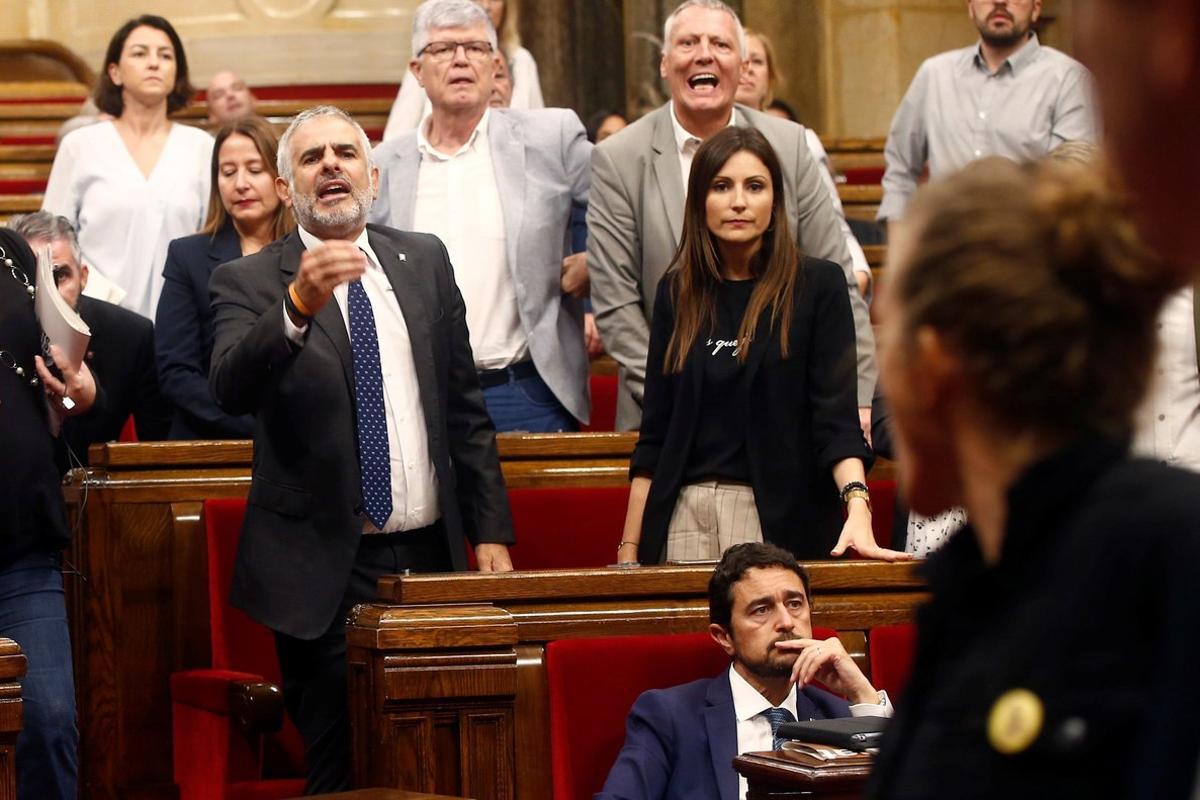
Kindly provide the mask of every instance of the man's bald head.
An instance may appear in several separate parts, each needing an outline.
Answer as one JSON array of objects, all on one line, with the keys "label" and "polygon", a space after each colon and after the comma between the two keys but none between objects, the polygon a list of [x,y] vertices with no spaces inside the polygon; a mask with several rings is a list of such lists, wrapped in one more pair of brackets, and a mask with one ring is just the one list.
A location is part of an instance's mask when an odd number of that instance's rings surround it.
[{"label": "man's bald head", "polygon": [[244,80],[232,71],[222,71],[213,76],[207,87],[206,98],[210,124],[219,125],[253,113],[255,105],[254,95],[250,92]]},{"label": "man's bald head", "polygon": [[1200,242],[1190,233],[1200,215],[1200,150],[1196,144],[1200,123],[1200,5],[1194,0],[1089,0],[1074,5],[1080,55],[1095,74],[1104,120],[1104,136],[1126,182],[1138,201],[1138,213],[1147,237],[1167,259],[1192,272],[1186,279],[1200,278]]}]

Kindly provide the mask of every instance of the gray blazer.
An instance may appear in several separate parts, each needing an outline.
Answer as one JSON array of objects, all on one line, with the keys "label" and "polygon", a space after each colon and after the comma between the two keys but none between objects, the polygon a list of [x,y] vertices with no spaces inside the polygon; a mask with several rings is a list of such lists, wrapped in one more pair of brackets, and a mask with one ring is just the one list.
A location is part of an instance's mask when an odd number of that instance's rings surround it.
[{"label": "gray blazer", "polygon": [[[658,283],[671,265],[682,231],[684,206],[683,184],[668,103],[597,146],[592,154],[592,180],[594,189],[588,211],[588,260],[593,306],[604,347],[620,363],[622,378],[617,411],[617,429],[636,429],[640,423],[650,320]],[[772,144],[782,164],[789,220],[805,255],[837,262],[844,270],[855,324],[858,368],[858,405],[870,406],[876,378],[873,335],[867,305],[858,290],[840,222],[818,174],[819,166],[806,145],[803,127],[738,105],[737,122],[758,128]]]},{"label": "gray blazer", "polygon": [[[519,314],[536,370],[560,402],[578,421],[589,421],[588,364],[582,330],[582,303],[560,292],[562,258],[570,253],[569,228],[572,205],[588,203],[591,145],[587,140],[584,128],[574,112],[563,109],[520,110],[492,109],[489,116],[488,136],[506,231],[507,262],[517,291]],[[376,147],[373,158],[380,171],[380,188],[370,215],[371,221],[407,231],[413,226],[421,159],[415,130]]]}]

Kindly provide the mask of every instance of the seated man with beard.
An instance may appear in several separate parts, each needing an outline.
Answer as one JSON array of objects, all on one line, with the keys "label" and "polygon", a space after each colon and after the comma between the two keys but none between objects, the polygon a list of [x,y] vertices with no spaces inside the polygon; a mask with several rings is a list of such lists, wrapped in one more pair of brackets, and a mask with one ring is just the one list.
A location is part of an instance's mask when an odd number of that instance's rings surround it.
[{"label": "seated man with beard", "polygon": [[[597,800],[665,800],[669,798],[700,800],[746,796],[747,786],[731,766],[736,754],[779,749],[775,733],[782,722],[857,716],[891,716],[893,710],[885,692],[875,690],[835,636],[824,641],[811,638],[808,572],[787,551],[767,543],[744,543],[726,549],[709,582],[710,635],[733,659],[730,668],[717,676],[666,689],[646,691],[639,697],[628,716],[626,741]],[[841,697],[810,685],[817,680]]]}]

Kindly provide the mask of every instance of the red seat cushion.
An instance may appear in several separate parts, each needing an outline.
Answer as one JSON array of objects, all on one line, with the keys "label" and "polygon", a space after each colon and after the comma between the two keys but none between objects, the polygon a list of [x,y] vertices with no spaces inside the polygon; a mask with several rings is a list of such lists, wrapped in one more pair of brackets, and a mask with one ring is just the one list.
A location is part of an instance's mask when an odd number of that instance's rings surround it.
[{"label": "red seat cushion", "polygon": [[[623,744],[626,718],[636,698],[646,690],[673,686],[717,675],[729,666],[729,658],[707,633],[653,636],[637,636],[558,640],[548,643],[545,656],[550,706],[551,762],[554,800],[585,800],[599,792]],[[829,629],[814,628],[816,639],[837,635]]]},{"label": "red seat cushion", "polygon": [[872,682],[876,689],[886,690],[894,702],[899,702],[910,675],[916,644],[916,626],[912,624],[876,626],[869,631],[868,645]]},{"label": "red seat cushion", "polygon": [[[273,635],[270,630],[230,604],[229,599],[233,569],[246,506],[246,499],[207,499],[204,504],[204,514],[208,543],[208,567],[210,619],[213,669],[245,672],[263,676],[263,680],[282,687],[281,678]],[[290,718],[285,720],[283,728],[273,739],[282,760],[299,770],[303,762],[303,743]]]},{"label": "red seat cushion", "polygon": [[615,422],[618,387],[618,375],[592,375],[589,379],[591,398],[591,406],[590,421],[587,425],[581,426],[581,430],[587,432],[610,432],[615,430]]},{"label": "red seat cushion", "polygon": [[[521,570],[601,567],[613,564],[624,523],[629,487],[520,488],[508,491],[517,542],[509,549],[514,568]],[[470,569],[476,569],[474,553],[468,548]]]},{"label": "red seat cushion", "polygon": [[871,498],[872,520],[872,528],[876,542],[880,547],[891,548],[893,540],[893,526],[897,487],[896,481],[892,479],[884,480],[868,480],[868,487]]}]

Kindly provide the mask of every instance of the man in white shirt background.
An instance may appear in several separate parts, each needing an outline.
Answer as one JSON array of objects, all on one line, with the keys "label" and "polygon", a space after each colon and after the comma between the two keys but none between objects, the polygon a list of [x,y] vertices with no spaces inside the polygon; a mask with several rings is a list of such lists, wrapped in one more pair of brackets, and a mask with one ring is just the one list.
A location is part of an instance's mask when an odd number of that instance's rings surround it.
[{"label": "man in white shirt background", "polygon": [[995,154],[1021,161],[1037,160],[1065,141],[1096,142],[1097,125],[1090,74],[1083,65],[1057,50],[1041,45],[1033,29],[1042,11],[1042,0],[966,0],[967,11],[981,38],[973,46],[936,55],[922,63],[893,119],[885,148],[887,167],[883,181],[884,196],[877,216],[882,222],[900,219],[927,165],[931,180],[954,171],[975,159]]},{"label": "man in white shirt background", "polygon": [[498,431],[549,432],[575,430],[589,415],[587,354],[584,347],[582,295],[587,291],[585,254],[569,255],[571,206],[588,203],[591,147],[579,117],[565,109],[515,110],[489,107],[497,63],[496,35],[486,12],[470,0],[430,0],[419,7],[414,20],[412,72],[429,96],[433,111],[417,129],[380,145],[374,155],[380,170],[380,194],[370,214],[373,221],[400,229],[434,233],[446,244],[464,300],[473,353],[488,410]]},{"label": "man in white shirt background", "polygon": [[[597,800],[715,800],[735,796],[745,799],[747,784],[733,769],[732,760],[739,753],[777,750],[775,739],[780,721],[802,721],[852,716],[892,716],[892,707],[885,693],[875,690],[836,637],[818,641],[812,638],[808,573],[790,553],[768,543],[745,543],[727,549],[709,582],[711,635],[733,660],[729,669],[712,678],[641,694],[628,717],[626,741]],[[848,700],[812,686],[814,679]]]}]

